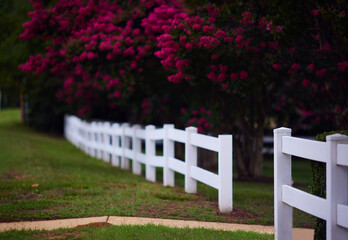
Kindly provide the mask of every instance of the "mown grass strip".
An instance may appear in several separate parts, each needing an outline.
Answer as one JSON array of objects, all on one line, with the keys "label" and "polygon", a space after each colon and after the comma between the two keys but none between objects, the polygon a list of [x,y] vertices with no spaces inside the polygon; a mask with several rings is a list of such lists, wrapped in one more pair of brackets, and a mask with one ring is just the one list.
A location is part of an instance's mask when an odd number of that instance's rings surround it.
[{"label": "mown grass strip", "polygon": [[[19,111],[15,109],[0,112],[0,222],[32,220],[55,219],[98,216],[128,216],[149,217],[208,221],[246,223],[269,225],[273,225],[273,182],[262,183],[254,182],[234,182],[234,211],[229,214],[222,214],[218,211],[217,200],[217,190],[202,184],[198,184],[198,194],[194,195],[185,193],[183,187],[184,180],[182,175],[176,173],[176,180],[177,188],[163,187],[161,183],[149,183],[141,176],[134,175],[130,172],[113,167],[102,161],[88,156],[61,137],[50,136],[35,132],[22,124],[19,119]],[[294,226],[299,227],[311,226],[311,217],[296,214]],[[158,179],[161,179],[161,170],[158,169]]]},{"label": "mown grass strip", "polygon": [[72,229],[63,229],[52,231],[11,231],[0,233],[0,239],[12,240],[17,239],[28,239],[26,240],[37,239],[94,239],[92,240],[101,239],[112,239],[133,240],[138,239],[147,240],[160,239],[164,240],[181,239],[194,240],[209,239],[213,240],[217,239],[222,240],[226,239],[247,240],[267,240],[274,239],[274,235],[270,234],[261,234],[253,232],[237,231],[233,232],[227,231],[203,229],[199,228],[195,229],[185,228],[172,228],[161,226],[150,225],[138,226],[133,226],[121,225],[123,226],[84,227]]}]

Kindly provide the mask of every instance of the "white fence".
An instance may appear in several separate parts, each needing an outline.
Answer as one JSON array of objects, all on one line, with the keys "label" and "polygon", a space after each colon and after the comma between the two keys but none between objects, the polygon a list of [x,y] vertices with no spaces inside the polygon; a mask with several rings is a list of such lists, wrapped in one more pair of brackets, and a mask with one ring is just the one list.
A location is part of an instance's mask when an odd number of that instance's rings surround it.
[{"label": "white fence", "polygon": [[[196,193],[197,189],[197,180],[218,190],[218,201],[220,211],[224,213],[231,212],[233,208],[232,189],[232,135],[219,135],[218,138],[197,133],[197,129],[193,127],[189,127],[184,130],[175,129],[173,124],[165,124],[163,128],[156,129],[155,126],[150,125],[143,129],[139,126],[135,125],[131,127],[127,124],[121,124],[106,122],[93,122],[89,123],[74,116],[66,116],[64,131],[67,139],[90,155],[104,160],[110,162],[114,166],[121,166],[122,169],[130,169],[129,162],[132,159],[132,172],[135,174],[141,174],[141,164],[145,164],[145,175],[147,180],[154,182],[156,181],[156,167],[163,167],[163,184],[166,186],[174,186],[174,172],[182,173],[185,177],[185,191],[189,193]],[[210,172],[197,166],[197,147],[213,151],[218,152],[218,174]],[[174,158],[174,142],[179,142],[185,144],[185,161]],[[163,141],[163,156],[156,156],[156,141]],[[142,152],[142,141],[145,141],[145,153]]]},{"label": "white fence", "polygon": [[[292,208],[295,207],[310,214],[320,218],[326,220],[326,228],[327,240],[331,240],[348,239],[348,137],[343,135],[337,134],[331,135],[326,137],[326,142],[312,141],[299,138],[291,137],[291,129],[285,128],[279,128],[274,130],[274,194],[275,214],[274,219],[276,240],[288,240],[292,239]],[[291,155],[326,163],[326,199],[313,195],[297,189],[291,186]]]}]

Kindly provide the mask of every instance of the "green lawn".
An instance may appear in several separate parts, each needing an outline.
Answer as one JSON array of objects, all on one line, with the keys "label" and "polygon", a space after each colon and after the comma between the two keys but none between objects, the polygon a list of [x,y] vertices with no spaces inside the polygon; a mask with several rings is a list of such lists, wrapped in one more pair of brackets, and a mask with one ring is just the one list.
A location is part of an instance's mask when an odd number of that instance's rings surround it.
[{"label": "green lawn", "polygon": [[145,226],[121,226],[91,227],[87,227],[71,229],[63,229],[52,231],[11,231],[0,233],[0,239],[12,240],[23,239],[29,240],[44,239],[89,239],[93,240],[102,239],[104,240],[109,239],[136,240],[134,239],[148,240],[161,239],[165,240],[174,239],[200,240],[202,239],[209,240],[209,239],[213,240],[217,239],[222,240],[226,239],[253,240],[265,240],[274,239],[274,235],[268,234],[260,234],[252,232],[237,231],[233,232],[227,231],[211,230],[198,228],[194,229],[184,228],[170,228],[162,226],[147,225]]},{"label": "green lawn", "polygon": [[[217,198],[217,190],[202,184],[198,184],[198,194],[185,194],[183,187],[183,178],[180,174],[176,174],[178,186],[174,188],[164,187],[160,182],[154,184],[146,181],[143,176],[137,176],[129,172],[113,167],[102,161],[88,156],[62,138],[49,136],[35,132],[20,123],[18,110],[14,109],[0,112],[0,222],[48,219],[54,219],[108,215],[149,217],[179,219],[273,225],[273,183],[245,182],[234,182],[234,211],[229,214],[222,214],[218,211]],[[294,220],[294,227],[311,227],[314,219],[296,210]],[[294,173],[296,179],[302,179],[302,175],[311,171],[306,164],[294,162],[294,168],[301,169],[301,173]],[[265,161],[265,176],[271,176],[273,172],[272,161]],[[306,186],[308,182],[304,181],[302,185]]]}]

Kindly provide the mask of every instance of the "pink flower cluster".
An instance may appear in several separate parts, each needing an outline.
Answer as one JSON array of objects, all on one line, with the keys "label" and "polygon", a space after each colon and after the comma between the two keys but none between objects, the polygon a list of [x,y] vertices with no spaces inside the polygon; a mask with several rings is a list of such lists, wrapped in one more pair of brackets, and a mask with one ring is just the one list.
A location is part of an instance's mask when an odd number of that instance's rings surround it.
[{"label": "pink flower cluster", "polygon": [[[163,0],[141,0],[137,2],[130,1],[125,6],[121,1],[95,0],[82,1],[78,0],[59,0],[52,8],[44,9],[41,0],[33,0],[34,11],[28,14],[32,20],[24,24],[25,31],[20,37],[24,40],[28,40],[37,36],[44,40],[52,40],[50,45],[46,50],[46,55],[39,55],[33,56],[24,64],[19,67],[22,71],[39,74],[47,70],[54,75],[62,77],[64,82],[57,96],[66,99],[67,103],[74,103],[86,105],[80,113],[88,113],[88,107],[92,106],[98,96],[106,91],[111,100],[117,101],[117,99],[132,92],[135,82],[128,76],[141,73],[144,69],[145,59],[153,54],[156,37],[165,32],[165,27],[169,27],[174,19],[181,20],[187,17],[179,1]],[[179,63],[178,67],[182,69],[183,65]]]},{"label": "pink flower cluster", "polygon": [[212,120],[213,115],[212,111],[207,109],[203,107],[199,109],[187,110],[184,108],[181,109],[181,114],[190,119],[187,122],[187,126],[193,126],[197,127],[198,134],[199,133],[208,132],[211,128],[213,123],[213,118]]},{"label": "pink flower cluster", "polygon": [[[208,72],[204,75],[211,81],[221,84],[222,89],[226,89],[230,85],[227,81],[241,79],[241,80],[250,78],[248,66],[236,66],[235,62],[239,62],[238,57],[244,57],[245,55],[241,56],[242,52],[246,53],[253,58],[260,58],[260,51],[277,51],[279,48],[279,41],[269,41],[263,42],[252,38],[247,34],[247,30],[255,24],[254,15],[250,12],[244,12],[240,21],[241,25],[232,30],[227,31],[223,29],[218,28],[212,23],[197,16],[188,17],[183,20],[176,19],[172,21],[170,28],[163,34],[157,38],[157,46],[161,49],[155,52],[156,56],[161,59],[161,62],[165,69],[174,71],[175,73],[168,77],[169,82],[179,83],[184,80],[189,80],[193,79],[195,75],[192,71],[191,65],[194,58],[201,58],[206,59],[206,54],[208,56],[206,65],[210,67],[203,70]],[[270,23],[263,17],[257,24],[259,30],[266,34],[270,35],[270,32],[265,24]],[[226,56],[226,49],[233,52],[235,59],[233,64],[226,62],[226,59],[220,58],[220,53]],[[218,12],[216,10],[213,19],[217,16]],[[190,53],[198,54],[202,56],[194,56]],[[213,11],[211,7],[210,11]]]}]

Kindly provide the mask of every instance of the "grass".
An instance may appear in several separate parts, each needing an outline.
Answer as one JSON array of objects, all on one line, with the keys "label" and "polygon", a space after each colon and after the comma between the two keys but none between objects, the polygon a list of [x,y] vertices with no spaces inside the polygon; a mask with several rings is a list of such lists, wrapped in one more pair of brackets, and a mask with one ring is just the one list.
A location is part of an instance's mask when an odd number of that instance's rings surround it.
[{"label": "grass", "polygon": [[[151,183],[145,180],[143,176],[136,176],[129,172],[111,166],[103,161],[87,156],[61,137],[55,137],[37,133],[20,123],[18,110],[14,109],[0,112],[0,222],[69,218],[112,215],[117,216],[134,216],[224,222],[231,222],[253,224],[273,225],[273,183],[245,182],[234,182],[234,212],[227,214],[222,214],[218,211],[217,198],[217,191],[209,186],[198,183],[198,194],[188,194],[184,192],[183,185],[184,180],[182,175],[176,174],[176,188],[163,187],[161,183]],[[311,227],[314,219],[303,213],[295,212],[294,221],[294,227]],[[294,162],[294,169],[304,169],[294,173],[296,182],[304,179],[303,175],[309,171],[307,166],[300,162]],[[273,172],[272,161],[266,159],[265,166],[265,175],[271,177]],[[304,187],[309,182],[300,182]],[[159,180],[162,176],[158,168]]]},{"label": "grass", "polygon": [[223,240],[225,239],[262,240],[274,239],[274,236],[270,234],[260,234],[252,232],[236,231],[234,232],[204,229],[198,228],[194,229],[184,228],[170,228],[162,226],[148,225],[144,226],[120,226],[88,227],[69,229],[63,229],[52,231],[11,231],[0,233],[0,239],[12,240],[19,239],[33,240],[40,239],[91,239],[95,240],[100,239],[120,239],[125,240],[129,239],[133,240],[140,239],[144,240],[163,239],[184,239],[191,240],[198,239],[196,240],[205,239],[210,240],[217,239]]}]

